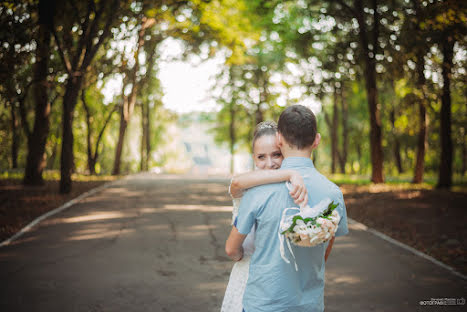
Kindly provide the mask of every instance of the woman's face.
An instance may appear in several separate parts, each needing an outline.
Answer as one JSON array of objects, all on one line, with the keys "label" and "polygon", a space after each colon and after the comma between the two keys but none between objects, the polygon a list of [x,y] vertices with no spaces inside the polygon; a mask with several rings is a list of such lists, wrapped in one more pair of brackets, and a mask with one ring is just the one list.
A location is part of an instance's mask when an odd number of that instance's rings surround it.
[{"label": "woman's face", "polygon": [[254,145],[253,155],[255,164],[258,169],[276,169],[280,168],[283,158],[280,149],[276,143],[276,135],[263,135],[257,139]]}]

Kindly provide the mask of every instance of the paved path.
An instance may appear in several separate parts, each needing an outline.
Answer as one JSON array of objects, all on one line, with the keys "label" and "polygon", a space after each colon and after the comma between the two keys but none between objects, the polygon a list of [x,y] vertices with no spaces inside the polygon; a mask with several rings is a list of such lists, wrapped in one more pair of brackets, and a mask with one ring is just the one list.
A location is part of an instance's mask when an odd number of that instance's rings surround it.
[{"label": "paved path", "polygon": [[[0,311],[174,311],[204,312],[219,310],[232,264],[224,254],[224,243],[230,229],[230,200],[226,194],[228,181],[224,179],[197,179],[188,177],[141,174],[126,179],[84,200],[67,210],[45,221],[10,245],[0,249]],[[351,224],[350,235],[337,239],[326,269],[325,311],[461,311],[466,306],[442,307],[419,306],[419,301],[435,298],[467,298],[465,281],[428,261],[389,243]]]}]

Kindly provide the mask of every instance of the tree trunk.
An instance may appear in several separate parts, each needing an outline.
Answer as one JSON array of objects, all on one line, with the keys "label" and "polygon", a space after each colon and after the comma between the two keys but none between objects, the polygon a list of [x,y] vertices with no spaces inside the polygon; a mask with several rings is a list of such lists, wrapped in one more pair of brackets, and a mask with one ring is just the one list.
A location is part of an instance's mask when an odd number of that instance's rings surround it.
[{"label": "tree trunk", "polygon": [[121,118],[120,117],[119,135],[117,144],[115,157],[114,161],[114,165],[112,173],[113,175],[117,175],[120,174],[121,157],[123,148],[123,144],[126,131],[127,127],[127,123],[128,124],[124,115],[124,107],[122,107],[120,112]]},{"label": "tree trunk", "polygon": [[[377,7],[377,1],[373,0],[373,7],[374,15],[372,32],[367,32],[367,24],[364,15],[362,0],[355,0],[355,6],[357,15],[356,16],[359,26],[359,37],[364,53],[365,64],[364,73],[366,84],[367,99],[369,108],[370,124],[370,142],[372,170],[371,181],[374,183],[384,183],[383,170],[382,130],[380,115],[380,109],[377,101],[378,97],[377,93],[376,70],[376,65],[375,56],[377,52],[378,42],[379,17]],[[369,41],[368,34],[373,34],[372,51],[369,47]]]},{"label": "tree trunk", "polygon": [[142,132],[140,146],[140,172],[144,171],[144,167],[145,159],[144,161],[145,155],[145,148],[146,138],[145,140],[146,127],[145,122],[144,103],[142,103],[141,108],[141,130]]},{"label": "tree trunk", "polygon": [[454,42],[453,38],[446,34],[442,47],[443,58],[442,69],[443,86],[442,95],[442,103],[440,116],[441,120],[440,138],[441,140],[441,155],[437,188],[450,188],[452,184],[452,158],[453,150],[451,134],[451,102],[450,85],[451,71],[453,63],[453,52]]},{"label": "tree trunk", "polygon": [[345,174],[345,169],[347,161],[348,155],[348,104],[346,100],[345,99],[344,92],[344,88],[342,84],[340,91],[340,99],[342,114],[342,152],[340,155],[339,159],[341,171],[342,174]]},{"label": "tree trunk", "polygon": [[398,137],[396,133],[395,132],[395,110],[394,105],[391,109],[390,114],[390,120],[392,125],[393,131],[393,138],[394,142],[393,147],[393,152],[394,158],[399,175],[400,174],[402,174],[404,170],[403,169],[400,151],[400,142]]},{"label": "tree trunk", "polygon": [[140,171],[147,171],[148,169],[148,161],[149,155],[147,146],[149,142],[148,143],[149,135],[149,119],[148,121],[149,104],[147,101],[143,101],[141,107],[141,114],[142,128],[141,147],[140,152],[141,156],[140,167]]},{"label": "tree trunk", "polygon": [[333,105],[333,110],[332,123],[330,123],[329,128],[331,135],[331,152],[332,156],[331,171],[334,174],[336,171],[336,167],[338,159],[338,104],[338,92],[336,87],[334,84]]},{"label": "tree trunk", "polygon": [[384,183],[383,172],[383,161],[382,138],[382,127],[380,117],[380,110],[377,101],[376,73],[374,59],[367,64],[366,78],[367,82],[367,93],[370,117],[370,141],[371,151],[372,173],[371,181],[374,183]]},{"label": "tree trunk", "polygon": [[76,75],[67,79],[65,94],[63,100],[62,129],[62,138],[61,161],[61,169],[60,192],[62,194],[71,192],[72,182],[71,178],[74,168],[74,162],[73,147],[74,141],[72,123],[73,125],[73,114],[82,84],[82,75]]},{"label": "tree trunk", "polygon": [[41,0],[38,5],[39,21],[38,35],[37,38],[36,62],[34,66],[34,82],[35,114],[33,130],[30,136],[28,136],[28,152],[24,178],[23,183],[26,185],[38,185],[43,184],[43,180],[42,173],[45,166],[44,155],[45,157],[45,147],[50,125],[49,117],[50,113],[50,103],[48,97],[48,84],[47,79],[50,54],[51,28],[53,23],[55,4],[54,0]]},{"label": "tree trunk", "polygon": [[91,114],[85,98],[85,90],[83,89],[81,93],[81,101],[83,105],[85,112],[86,128],[87,154],[87,162],[88,170],[90,175],[95,175],[95,159],[93,159],[92,147],[91,122]]},{"label": "tree trunk", "polygon": [[149,166],[151,158],[151,120],[150,116],[151,112],[151,108],[148,101],[147,105],[146,114],[146,153],[145,166],[145,170],[149,170]]},{"label": "tree trunk", "polygon": [[121,115],[119,133],[119,137],[117,145],[112,174],[116,175],[120,174],[120,164],[124,141],[125,133],[136,103],[137,92],[139,91],[139,86],[140,82],[137,78],[137,74],[139,69],[139,52],[144,44],[144,35],[147,27],[151,26],[153,22],[143,17],[141,27],[138,33],[138,38],[137,47],[134,56],[135,63],[129,74],[127,82],[132,84],[132,88],[129,96],[125,97],[124,91],[126,86],[125,82],[122,89],[123,105],[121,111]]},{"label": "tree trunk", "polygon": [[423,53],[419,50],[417,57],[417,87],[421,92],[421,97],[418,101],[419,117],[419,130],[417,144],[417,148],[416,163],[414,172],[413,183],[422,183],[423,181],[424,167],[425,161],[424,161],[428,138],[427,133],[427,115],[426,111],[427,101],[425,90],[424,62],[424,57]]}]

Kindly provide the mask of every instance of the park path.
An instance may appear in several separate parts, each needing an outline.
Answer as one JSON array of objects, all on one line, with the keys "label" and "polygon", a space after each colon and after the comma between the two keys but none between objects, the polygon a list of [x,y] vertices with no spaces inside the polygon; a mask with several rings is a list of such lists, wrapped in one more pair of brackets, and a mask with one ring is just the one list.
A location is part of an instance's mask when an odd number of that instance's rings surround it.
[{"label": "park path", "polygon": [[[0,249],[0,311],[180,311],[199,312],[219,311],[232,263],[224,254],[224,243],[230,230],[231,204],[227,193],[228,179],[145,174],[139,174],[119,181],[62,212],[48,219],[13,243]],[[350,235],[337,238],[326,268],[326,282],[325,299],[326,311],[439,311],[440,307],[419,306],[420,301],[435,298],[467,298],[467,285],[465,280],[431,263],[364,230],[357,224],[349,224]],[[450,306],[442,311],[461,311],[465,306]]]}]

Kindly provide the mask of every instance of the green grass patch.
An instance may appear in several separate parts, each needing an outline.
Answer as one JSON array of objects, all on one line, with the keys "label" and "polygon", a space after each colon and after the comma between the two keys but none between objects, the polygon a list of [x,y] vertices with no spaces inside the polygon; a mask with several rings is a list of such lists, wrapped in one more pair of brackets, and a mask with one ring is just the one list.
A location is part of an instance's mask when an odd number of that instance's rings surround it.
[{"label": "green grass patch", "polygon": [[[424,178],[424,182],[419,184],[413,184],[412,181],[413,177],[410,175],[402,175],[398,176],[385,176],[385,181],[384,185],[391,186],[398,190],[409,189],[426,189],[430,190],[436,188],[437,180],[437,176],[427,175]],[[333,182],[338,185],[355,185],[359,186],[372,185],[369,175],[335,174],[324,174]],[[453,176],[453,186],[451,187],[451,191],[460,192],[467,192],[467,179],[457,175]]]},{"label": "green grass patch", "polygon": [[[122,175],[118,176],[108,175],[89,175],[78,173],[72,175],[72,181],[80,181],[84,182],[93,181],[110,181],[118,179],[122,177]],[[11,170],[0,173],[0,179],[23,180],[24,171],[22,170]],[[60,181],[60,170],[45,170],[43,173],[44,180],[49,181]]]}]

